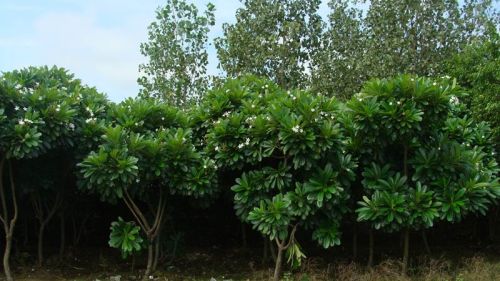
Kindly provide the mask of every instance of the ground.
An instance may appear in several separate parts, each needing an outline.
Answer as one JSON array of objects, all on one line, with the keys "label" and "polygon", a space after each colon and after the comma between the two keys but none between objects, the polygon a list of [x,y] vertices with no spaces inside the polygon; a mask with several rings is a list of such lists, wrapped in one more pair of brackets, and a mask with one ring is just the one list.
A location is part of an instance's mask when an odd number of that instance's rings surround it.
[{"label": "ground", "polygon": [[[500,280],[500,255],[493,249],[483,249],[479,251],[472,249],[456,249],[456,251],[440,251],[439,256],[427,257],[423,255],[412,258],[412,271],[408,277],[402,276],[400,272],[400,264],[396,257],[379,257],[377,265],[370,269],[365,266],[363,262],[355,263],[340,259],[327,262],[324,257],[310,257],[303,263],[301,268],[293,271],[286,271],[282,280],[313,281],[327,280],[392,281],[406,280],[425,281],[443,280],[464,281],[469,280],[480,281]],[[154,275],[152,280],[164,281],[201,280],[220,281],[239,280],[243,281],[252,280],[262,281],[269,280],[272,275],[272,261],[263,264],[259,261],[260,255],[257,249],[250,251],[211,248],[200,251],[189,251],[169,265],[163,267]],[[17,281],[97,281],[118,280],[123,281],[140,279],[138,269],[142,269],[142,264],[137,264],[132,271],[132,260],[123,261],[101,250],[92,254],[80,255],[86,258],[71,260],[67,258],[64,262],[52,262],[40,269],[29,266],[17,265],[15,272]]]}]

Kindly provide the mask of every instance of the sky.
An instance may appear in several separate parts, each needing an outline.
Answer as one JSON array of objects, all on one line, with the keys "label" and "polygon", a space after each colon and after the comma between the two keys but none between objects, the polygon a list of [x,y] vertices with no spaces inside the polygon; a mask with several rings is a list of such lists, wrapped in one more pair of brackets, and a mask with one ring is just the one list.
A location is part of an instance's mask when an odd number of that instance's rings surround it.
[{"label": "sky", "polygon": [[[56,65],[67,69],[89,86],[94,86],[101,92],[106,93],[111,100],[117,102],[129,97],[137,95],[139,88],[136,81],[138,76],[138,65],[147,59],[140,54],[139,43],[147,41],[147,26],[155,19],[155,10],[165,2],[160,0],[69,0],[0,0],[0,71],[3,72],[30,66]],[[214,38],[222,35],[222,23],[235,21],[235,12],[242,4],[237,0],[190,0],[202,11],[209,1],[216,5],[216,26],[212,28],[209,41],[212,42]],[[218,74],[216,52],[214,46],[208,46],[209,61],[208,74]],[[321,14],[326,15],[328,10],[324,2],[321,8]]]}]

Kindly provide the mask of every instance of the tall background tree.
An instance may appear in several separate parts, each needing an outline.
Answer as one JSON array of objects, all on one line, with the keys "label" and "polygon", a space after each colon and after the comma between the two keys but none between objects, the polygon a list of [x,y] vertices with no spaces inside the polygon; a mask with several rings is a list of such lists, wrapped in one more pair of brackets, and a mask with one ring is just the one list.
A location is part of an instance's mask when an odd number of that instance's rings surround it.
[{"label": "tall background tree", "polygon": [[359,90],[362,82],[370,78],[379,78],[390,77],[403,73],[408,73],[425,76],[441,75],[445,73],[447,60],[460,51],[472,40],[483,37],[488,25],[498,23],[498,17],[491,0],[470,0],[463,3],[448,0],[430,1],[369,1],[368,7],[360,4],[368,1],[333,0],[328,3],[332,10],[329,19],[329,27],[324,33],[322,48],[315,57],[312,76],[314,82],[312,86],[315,90],[347,98]]},{"label": "tall background tree", "polygon": [[288,89],[308,85],[311,62],[312,57],[319,47],[321,31],[323,27],[323,23],[318,11],[321,0],[244,0],[244,7],[237,10],[236,15],[236,23],[223,25],[224,35],[215,40],[220,66],[226,72],[228,77],[234,77],[244,74],[252,74],[267,77],[282,87]]},{"label": "tall background tree", "polygon": [[148,58],[148,62],[140,65],[139,69],[141,73],[138,83],[142,87],[140,95],[146,97],[152,97],[160,99],[173,105],[182,106],[197,100],[208,87],[209,81],[206,71],[208,60],[208,55],[206,50],[209,28],[215,24],[214,12],[215,8],[212,4],[208,4],[206,9],[201,15],[196,6],[183,0],[168,0],[166,5],[156,10],[156,20],[148,26],[148,42],[140,44],[140,53]]}]

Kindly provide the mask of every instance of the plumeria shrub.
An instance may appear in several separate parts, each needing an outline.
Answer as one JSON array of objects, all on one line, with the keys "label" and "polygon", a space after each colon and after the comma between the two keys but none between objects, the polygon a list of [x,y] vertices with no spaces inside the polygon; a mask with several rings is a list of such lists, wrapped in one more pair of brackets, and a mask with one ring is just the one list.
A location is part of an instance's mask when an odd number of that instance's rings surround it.
[{"label": "plumeria shrub", "polygon": [[[157,262],[154,244],[161,231],[168,200],[170,194],[176,194],[197,197],[210,196],[215,185],[214,162],[197,150],[193,144],[191,131],[188,127],[187,114],[175,108],[151,99],[128,99],[121,103],[113,106],[109,111],[108,122],[99,146],[93,151],[79,164],[82,175],[82,186],[100,195],[103,200],[111,202],[123,201],[131,212],[137,224],[143,231],[148,241],[148,264],[144,277],[147,278],[155,269]],[[113,242],[113,246],[124,249],[130,248],[124,244],[120,246]],[[130,240],[124,237],[120,240],[115,237],[111,240],[126,242]],[[126,234],[139,236],[137,232]]]},{"label": "plumeria shrub", "polygon": [[341,124],[337,119],[339,105],[336,100],[320,96],[315,96],[305,91],[285,91],[268,81],[249,76],[238,80],[229,80],[222,87],[212,90],[203,101],[197,116],[199,130],[207,134],[203,141],[215,160],[217,166],[241,173],[232,188],[234,195],[234,203],[237,215],[271,240],[275,241],[278,248],[274,280],[279,279],[284,250],[292,264],[298,264],[304,255],[294,234],[301,229],[308,229],[312,231],[312,238],[325,248],[340,244],[340,223],[343,215],[348,211],[346,203],[349,198],[349,188],[354,176],[355,161],[345,151],[346,141]]},{"label": "plumeria shrub", "polygon": [[445,78],[439,81],[409,76],[401,76],[393,79],[383,80],[374,80],[366,84],[362,91],[348,103],[350,117],[355,126],[352,142],[358,149],[363,166],[362,181],[364,188],[364,195],[357,211],[359,221],[367,221],[376,229],[387,231],[402,231],[404,235],[403,273],[407,270],[410,231],[432,227],[435,222],[442,219],[452,222],[458,221],[468,213],[483,213],[497,200],[499,188],[496,178],[497,169],[486,124],[474,124],[461,113],[460,97],[465,94],[453,82]]},{"label": "plumeria shrub", "polygon": [[[29,193],[39,225],[38,240],[38,265],[43,263],[43,235],[45,226],[61,205],[65,179],[71,171],[72,164],[71,159],[77,156],[73,153],[78,140],[84,140],[81,133],[88,130],[87,124],[79,113],[87,106],[97,104],[104,110],[107,101],[105,96],[99,93],[93,88],[87,87],[64,69],[55,67],[32,67],[4,73],[0,79],[0,190],[2,198],[2,213],[1,218],[6,234],[6,243],[4,259],[4,269],[8,280],[12,280],[9,264],[9,259],[15,224],[19,215],[18,199],[23,193]],[[62,161],[68,169],[60,169]],[[7,182],[11,185],[7,189],[3,184]],[[61,162],[54,163],[54,158]]]}]

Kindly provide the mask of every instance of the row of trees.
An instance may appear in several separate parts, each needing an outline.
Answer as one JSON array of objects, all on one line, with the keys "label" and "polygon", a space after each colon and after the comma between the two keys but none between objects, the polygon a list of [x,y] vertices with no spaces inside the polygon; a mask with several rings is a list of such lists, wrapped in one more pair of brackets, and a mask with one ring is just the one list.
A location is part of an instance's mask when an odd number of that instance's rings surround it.
[{"label": "row of trees", "polygon": [[[18,208],[19,198],[30,198],[39,223],[38,263],[43,263],[43,235],[45,226],[68,202],[68,196],[76,192],[70,182],[76,180],[80,192],[97,194],[103,201],[111,203],[123,202],[135,221],[129,222],[119,219],[111,225],[110,245],[120,249],[124,257],[147,248],[148,258],[145,279],[154,271],[158,264],[161,234],[164,230],[168,202],[171,196],[190,196],[190,200],[208,203],[221,194],[232,193],[236,214],[243,223],[247,223],[277,246],[274,280],[278,280],[285,254],[292,266],[297,266],[305,256],[296,232],[312,233],[310,238],[326,249],[341,244],[341,224],[354,218],[369,229],[389,232],[400,231],[404,237],[403,272],[407,270],[409,254],[409,233],[429,228],[439,221],[454,223],[471,214],[484,215],[497,201],[500,195],[492,134],[486,123],[473,121],[467,114],[463,90],[447,78],[434,80],[412,76],[402,76],[388,80],[374,80],[366,84],[361,92],[346,102],[308,91],[283,89],[271,81],[250,76],[228,80],[208,92],[199,104],[183,110],[147,97],[126,100],[118,104],[108,102],[105,96],[86,86],[61,68],[32,68],[5,73],[0,80],[1,144],[0,189],[2,212],[0,217],[5,233],[4,269],[8,280],[12,280],[9,259],[18,214],[24,212]],[[220,174],[231,175],[230,186],[217,183]]]},{"label": "row of trees", "polygon": [[[268,78],[284,89],[309,88],[312,92],[335,96],[347,99],[360,90],[362,84],[373,77],[391,77],[403,73],[410,73],[422,76],[440,76],[448,74],[454,67],[447,62],[454,56],[462,52],[467,45],[481,42],[496,34],[500,18],[491,0],[440,1],[398,1],[331,0],[327,2],[330,9],[326,23],[320,15],[321,0],[242,0],[242,7],[235,12],[236,23],[223,23],[223,35],[215,39],[213,43],[216,48],[219,68],[227,77],[236,77],[248,73]],[[157,10],[156,19],[149,27],[149,41],[141,45],[141,52],[149,60],[140,66],[143,75],[138,80],[145,95],[155,96],[169,102],[182,103],[199,99],[209,86],[210,82],[217,82],[217,78],[206,74],[207,63],[208,34],[214,23],[214,6],[210,3],[202,15],[194,5],[181,0],[169,0],[165,6]]]}]

